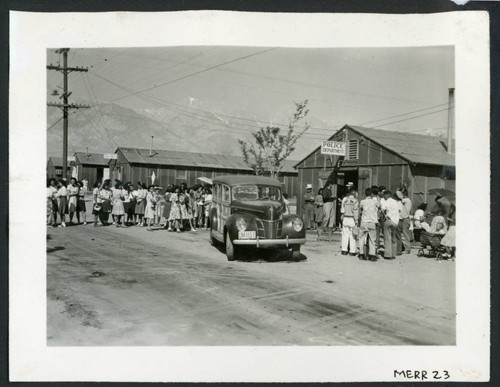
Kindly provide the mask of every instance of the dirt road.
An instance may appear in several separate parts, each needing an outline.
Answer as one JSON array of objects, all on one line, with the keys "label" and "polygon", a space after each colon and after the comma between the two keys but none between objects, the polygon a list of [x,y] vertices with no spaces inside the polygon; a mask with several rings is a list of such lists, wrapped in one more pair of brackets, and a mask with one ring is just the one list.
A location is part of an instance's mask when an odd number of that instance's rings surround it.
[{"label": "dirt road", "polygon": [[47,326],[48,345],[62,346],[175,345],[455,345],[455,262],[443,262],[407,255],[392,261],[380,260],[374,263],[340,255],[339,243],[315,242],[313,235],[302,250],[305,260],[291,263],[288,254],[253,253],[243,261],[229,262],[221,251],[209,245],[207,232],[177,234],[161,230],[150,232],[143,228],[94,227],[90,225],[48,229],[47,252]]}]

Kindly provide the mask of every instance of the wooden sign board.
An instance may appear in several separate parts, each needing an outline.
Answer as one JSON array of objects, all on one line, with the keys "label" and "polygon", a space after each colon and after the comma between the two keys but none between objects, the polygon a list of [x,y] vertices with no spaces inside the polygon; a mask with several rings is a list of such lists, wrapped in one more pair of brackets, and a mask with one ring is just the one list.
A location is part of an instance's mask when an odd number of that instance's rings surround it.
[{"label": "wooden sign board", "polygon": [[346,143],[344,142],[330,141],[323,141],[321,147],[321,154],[346,156]]}]

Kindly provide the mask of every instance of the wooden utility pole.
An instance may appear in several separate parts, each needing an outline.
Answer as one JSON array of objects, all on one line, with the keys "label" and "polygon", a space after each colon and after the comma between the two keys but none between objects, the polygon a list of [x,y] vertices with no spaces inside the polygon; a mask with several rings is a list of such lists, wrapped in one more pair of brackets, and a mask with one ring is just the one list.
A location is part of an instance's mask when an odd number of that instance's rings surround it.
[{"label": "wooden utility pole", "polygon": [[72,92],[68,92],[68,74],[73,71],[88,72],[88,68],[72,67],[67,67],[67,54],[70,48],[63,48],[55,51],[63,54],[63,67],[51,65],[46,66],[48,70],[52,70],[61,71],[63,74],[63,104],[57,103],[47,103],[48,106],[60,107],[63,111],[63,168],[62,175],[64,179],[67,179],[67,162],[68,157],[67,153],[68,149],[68,113],[69,109],[90,108],[90,106],[86,105],[69,104],[68,99]]}]

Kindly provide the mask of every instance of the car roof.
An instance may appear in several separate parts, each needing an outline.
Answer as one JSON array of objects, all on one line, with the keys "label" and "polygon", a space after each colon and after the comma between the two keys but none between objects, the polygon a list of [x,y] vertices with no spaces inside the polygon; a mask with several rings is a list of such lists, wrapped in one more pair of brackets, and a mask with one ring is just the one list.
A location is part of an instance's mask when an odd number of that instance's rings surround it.
[{"label": "car roof", "polygon": [[213,182],[216,183],[216,182],[223,183],[228,185],[251,184],[267,185],[281,187],[280,181],[276,179],[268,177],[251,175],[224,175],[222,176],[218,176],[213,179]]}]

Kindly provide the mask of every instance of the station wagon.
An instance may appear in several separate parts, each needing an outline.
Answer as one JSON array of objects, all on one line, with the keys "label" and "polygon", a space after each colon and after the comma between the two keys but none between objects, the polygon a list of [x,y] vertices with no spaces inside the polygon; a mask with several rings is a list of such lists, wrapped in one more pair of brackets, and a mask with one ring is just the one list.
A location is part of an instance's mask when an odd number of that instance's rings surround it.
[{"label": "station wagon", "polygon": [[305,231],[303,221],[299,216],[284,214],[285,206],[280,183],[277,179],[259,176],[220,176],[214,179],[212,206],[209,214],[210,218],[210,239],[212,244],[224,243],[227,257],[230,261],[237,259],[245,248],[250,246],[258,248],[270,247],[291,249],[294,260],[300,257],[300,246],[306,242]]}]

